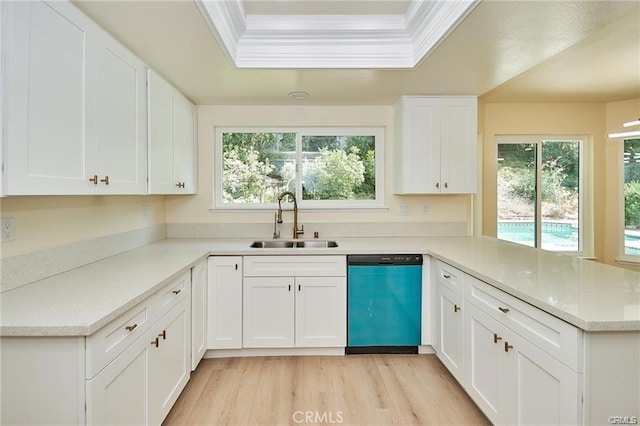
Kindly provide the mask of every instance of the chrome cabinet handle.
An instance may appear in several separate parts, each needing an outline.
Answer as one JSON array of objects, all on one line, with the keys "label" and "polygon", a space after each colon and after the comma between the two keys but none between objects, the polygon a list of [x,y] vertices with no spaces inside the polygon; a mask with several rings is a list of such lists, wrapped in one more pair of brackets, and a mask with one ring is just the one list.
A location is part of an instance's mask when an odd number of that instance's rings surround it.
[{"label": "chrome cabinet handle", "polygon": [[125,329],[130,332],[134,330],[138,326],[137,323],[133,323],[135,324],[129,326],[125,326]]},{"label": "chrome cabinet handle", "polygon": [[499,310],[504,313],[508,313],[509,311],[509,309],[507,308],[498,307]]}]

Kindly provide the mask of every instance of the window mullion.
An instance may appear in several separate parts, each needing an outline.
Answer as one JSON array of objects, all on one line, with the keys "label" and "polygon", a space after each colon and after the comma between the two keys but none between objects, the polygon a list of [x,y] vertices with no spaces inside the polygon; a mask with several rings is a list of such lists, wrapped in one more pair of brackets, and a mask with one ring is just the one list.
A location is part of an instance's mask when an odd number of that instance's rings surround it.
[{"label": "window mullion", "polygon": [[541,238],[542,232],[542,141],[536,141],[536,158],[535,179],[536,183],[535,194],[535,247],[540,248],[542,247],[542,242]]},{"label": "window mullion", "polygon": [[296,145],[295,166],[296,196],[298,203],[302,203],[303,199],[302,182],[302,136],[301,132],[296,132]]}]

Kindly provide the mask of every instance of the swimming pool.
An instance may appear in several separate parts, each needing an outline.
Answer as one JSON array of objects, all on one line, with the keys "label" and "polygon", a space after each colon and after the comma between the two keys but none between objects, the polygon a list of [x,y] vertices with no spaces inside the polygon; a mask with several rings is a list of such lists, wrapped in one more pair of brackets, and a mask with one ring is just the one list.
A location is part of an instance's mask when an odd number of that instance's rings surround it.
[{"label": "swimming pool", "polygon": [[[542,248],[546,250],[557,251],[579,251],[579,235],[578,228],[576,223],[561,222],[542,222]],[[497,234],[499,239],[510,241],[525,245],[531,246],[535,246],[535,230],[533,222],[518,222],[505,221],[498,223],[498,227]]]}]

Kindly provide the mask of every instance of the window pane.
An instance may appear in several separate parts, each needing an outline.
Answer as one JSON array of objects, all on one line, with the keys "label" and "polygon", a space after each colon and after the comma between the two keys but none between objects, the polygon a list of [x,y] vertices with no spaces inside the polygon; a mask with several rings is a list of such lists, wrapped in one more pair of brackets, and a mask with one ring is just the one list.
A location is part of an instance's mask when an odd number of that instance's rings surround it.
[{"label": "window pane", "polygon": [[302,200],[374,200],[376,195],[375,186],[375,136],[302,136]]},{"label": "window pane", "polygon": [[497,233],[497,238],[530,246],[535,246],[536,159],[536,149],[535,144],[519,143],[498,144],[498,205],[497,212],[498,216]]},{"label": "window pane", "polygon": [[624,183],[625,219],[624,242],[624,254],[629,255],[640,255],[640,139],[624,140]]},{"label": "window pane", "polygon": [[285,190],[295,191],[295,133],[230,133],[223,133],[222,142],[223,164],[223,203],[262,203],[277,202],[277,195]]},{"label": "window pane", "polygon": [[579,213],[579,182],[580,146],[578,141],[542,141],[541,187],[542,230],[541,237],[543,249],[554,251],[579,251],[580,246],[579,237],[580,218]]}]

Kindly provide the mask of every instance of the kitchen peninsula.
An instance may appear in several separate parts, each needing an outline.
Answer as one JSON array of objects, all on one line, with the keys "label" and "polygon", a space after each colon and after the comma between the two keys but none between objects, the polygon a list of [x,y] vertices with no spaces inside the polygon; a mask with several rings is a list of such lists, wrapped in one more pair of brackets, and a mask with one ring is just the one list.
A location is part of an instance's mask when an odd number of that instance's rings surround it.
[{"label": "kitchen peninsula", "polygon": [[[569,362],[576,380],[575,419],[586,424],[604,423],[609,416],[639,416],[640,380],[629,379],[640,377],[640,273],[504,242],[488,237],[431,237],[427,238],[337,238],[338,248],[291,248],[257,249],[249,247],[252,239],[167,239],[2,293],[0,331],[2,335],[3,389],[17,389],[12,381],[21,377],[10,373],[45,361],[44,350],[62,342],[72,343],[57,356],[71,360],[67,370],[61,368],[40,379],[57,385],[62,382],[75,391],[68,404],[58,403],[58,413],[46,413],[78,424],[92,423],[85,418],[84,404],[92,395],[84,388],[90,361],[85,362],[85,344],[115,320],[149,300],[150,304],[141,318],[146,318],[152,327],[180,306],[188,310],[189,284],[185,273],[205,261],[208,256],[307,255],[315,256],[378,253],[422,253],[429,257],[423,275],[423,347],[442,350],[437,341],[443,329],[436,317],[438,299],[436,265],[443,264],[460,272],[466,279],[462,309],[473,308],[474,289],[482,289],[493,298],[511,302],[511,313],[503,313],[508,328],[509,315],[522,311],[524,320],[512,317],[526,325],[527,318],[547,317],[573,330],[576,339],[571,350],[575,358]],[[3,422],[34,421],[41,412],[37,409],[38,398],[22,394],[17,390],[3,393]],[[41,396],[51,391],[41,385],[31,384]],[[463,387],[471,383],[469,377],[457,377]],[[75,369],[75,377],[55,377]],[[185,299],[172,301],[168,298],[174,294]],[[513,332],[514,338],[520,339],[521,333]],[[559,354],[560,364],[566,362]]]}]

